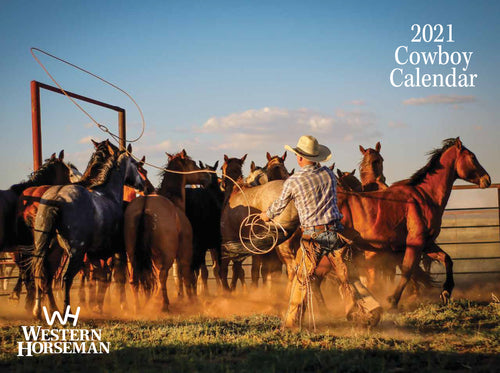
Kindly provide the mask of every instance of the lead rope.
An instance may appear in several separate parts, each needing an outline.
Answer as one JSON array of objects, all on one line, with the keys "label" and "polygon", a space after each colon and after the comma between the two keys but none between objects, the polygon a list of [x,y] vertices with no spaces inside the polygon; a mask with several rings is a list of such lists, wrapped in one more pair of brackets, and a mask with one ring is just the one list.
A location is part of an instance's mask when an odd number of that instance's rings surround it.
[{"label": "lead rope", "polygon": [[[262,255],[268,253],[274,249],[277,244],[279,237],[279,229],[281,229],[286,236],[286,231],[281,224],[271,220],[269,224],[256,223],[260,219],[258,214],[251,214],[250,205],[249,201],[245,193],[238,183],[230,177],[223,174],[222,177],[226,178],[233,182],[238,188],[242,194],[246,202],[247,211],[247,217],[240,223],[239,234],[240,242],[250,254]],[[33,57],[53,82],[70,101],[78,108],[102,131],[108,134],[118,143],[120,142],[120,136],[110,131],[107,126],[100,123],[70,96],[66,92],[35,54],[35,50],[56,60],[79,70],[107,84],[126,95],[134,104],[138,110],[141,118],[142,126],[141,132],[137,138],[133,139],[125,139],[125,141],[130,143],[139,141],[144,134],[146,125],[143,113],[140,107],[130,94],[116,85],[93,73],[74,64],[36,47],[32,47],[30,50]],[[185,171],[176,171],[157,166],[148,162],[144,162],[144,164],[162,171],[177,174],[212,173],[217,175],[216,171],[207,170]],[[267,238],[269,234],[272,234],[272,246],[268,249],[261,249],[254,244],[254,239],[262,239]],[[242,235],[243,229],[248,227],[249,231],[248,240],[251,245],[248,247]],[[128,155],[137,161],[141,160],[126,150],[125,150]],[[265,229],[260,233],[255,232],[256,227]]]}]

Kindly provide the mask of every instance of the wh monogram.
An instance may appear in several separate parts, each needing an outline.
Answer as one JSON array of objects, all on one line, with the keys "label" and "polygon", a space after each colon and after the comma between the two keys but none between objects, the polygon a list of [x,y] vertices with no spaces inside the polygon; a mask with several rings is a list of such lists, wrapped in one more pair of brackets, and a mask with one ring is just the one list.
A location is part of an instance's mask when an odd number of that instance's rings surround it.
[{"label": "wh monogram", "polygon": [[59,311],[54,311],[51,318],[49,318],[48,312],[45,306],[43,306],[43,310],[47,324],[51,326],[52,326],[56,318],[58,318],[60,323],[65,326],[67,322],[70,317],[73,321],[73,326],[76,326],[77,323],[80,310],[80,307],[77,307],[77,309],[76,314],[71,314],[70,311],[70,307],[69,304],[66,308],[65,314],[64,315],[64,319],[61,315]]}]

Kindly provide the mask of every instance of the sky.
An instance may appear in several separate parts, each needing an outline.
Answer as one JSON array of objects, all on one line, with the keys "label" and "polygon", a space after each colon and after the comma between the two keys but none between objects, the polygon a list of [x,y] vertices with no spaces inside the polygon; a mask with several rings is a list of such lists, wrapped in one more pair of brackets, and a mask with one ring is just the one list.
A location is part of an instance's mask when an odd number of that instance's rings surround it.
[{"label": "sky", "polygon": [[[93,72],[128,92],[142,108],[146,125],[144,136],[133,144],[134,153],[161,167],[167,160],[165,152],[175,153],[184,148],[195,159],[210,164],[223,160],[223,155],[241,157],[248,152],[245,174],[252,160],[263,167],[267,153],[283,155],[285,143],[294,146],[301,135],[312,134],[331,149],[337,166],[343,170],[357,169],[361,156],[358,146],[373,147],[380,140],[386,178],[389,183],[408,177],[427,162],[427,152],[440,146],[443,139],[458,136],[476,156],[495,182],[500,182],[499,115],[499,3],[492,1],[428,1],[412,2],[390,1],[250,1],[16,1],[0,0],[0,92],[0,117],[1,139],[0,188],[5,189],[28,176],[32,170],[30,80],[55,85],[29,53],[31,47],[39,48]],[[66,157],[83,172],[92,151],[91,139],[102,140],[107,137],[66,97],[42,90],[42,126],[44,159],[64,148]],[[90,76],[38,53],[39,58],[63,88],[125,108],[127,112],[127,137],[134,140],[141,131],[141,120],[137,109],[126,95]],[[424,73],[449,74],[453,66],[458,73],[477,74],[474,88],[416,88],[392,87],[389,74],[397,67],[413,75],[418,67]],[[439,46],[449,53],[473,52],[467,70],[463,71],[465,64],[425,65],[397,64],[394,51],[400,46],[408,47],[408,52],[436,52]],[[411,42],[415,35],[414,25],[444,25],[443,42]],[[117,131],[117,113],[83,104],[95,120]],[[290,153],[286,163],[289,170],[297,166]],[[149,172],[154,185],[158,184],[157,170]],[[449,23],[454,42],[447,42]]]}]

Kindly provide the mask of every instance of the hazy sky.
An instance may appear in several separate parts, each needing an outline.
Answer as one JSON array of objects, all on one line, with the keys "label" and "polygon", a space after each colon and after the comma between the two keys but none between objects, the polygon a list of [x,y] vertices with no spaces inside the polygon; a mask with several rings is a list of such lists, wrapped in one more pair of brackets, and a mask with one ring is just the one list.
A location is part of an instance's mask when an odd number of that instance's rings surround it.
[{"label": "hazy sky", "polygon": [[[421,1],[417,2],[253,1],[245,2],[177,1],[0,1],[0,78],[1,176],[0,189],[27,178],[32,166],[30,95],[30,80],[53,84],[30,55],[30,47],[38,47],[98,74],[129,92],[143,109],[147,125],[146,134],[134,148],[136,153],[157,164],[165,163],[164,151],[176,152],[184,148],[194,158],[211,164],[227,155],[240,157],[249,153],[246,171],[252,159],[259,165],[265,164],[265,153],[282,154],[284,144],[294,145],[301,134],[312,134],[332,149],[337,166],[345,171],[357,168],[361,155],[357,146],[371,147],[381,140],[387,180],[391,182],[407,177],[426,163],[428,151],[440,146],[442,139],[459,136],[489,172],[493,182],[500,182],[499,117],[499,3],[494,1]],[[92,149],[90,139],[106,138],[66,97],[42,91],[43,156],[65,149],[66,157],[83,170]],[[401,45],[408,47],[408,51],[435,52],[439,45],[447,52],[473,52],[466,74],[477,74],[476,88],[396,88],[390,85],[389,75],[396,67],[413,74],[418,66],[423,72],[448,74],[453,66],[397,65],[394,52]],[[140,129],[140,116],[127,97],[89,76],[39,54],[41,59],[65,89],[127,108],[128,138],[136,137]],[[453,24],[453,43],[411,43],[416,31],[410,30],[413,24]],[[116,129],[117,114],[85,105],[99,122]],[[292,156],[286,161],[289,169],[297,166]],[[152,181],[157,184],[156,171],[151,170]],[[456,73],[464,73],[459,63]]]}]

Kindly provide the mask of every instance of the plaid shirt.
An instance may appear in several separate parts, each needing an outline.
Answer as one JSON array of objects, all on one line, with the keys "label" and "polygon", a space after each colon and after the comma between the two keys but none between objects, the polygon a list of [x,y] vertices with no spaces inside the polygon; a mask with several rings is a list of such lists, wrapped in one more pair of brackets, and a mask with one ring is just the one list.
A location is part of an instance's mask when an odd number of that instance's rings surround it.
[{"label": "plaid shirt", "polygon": [[281,196],[273,202],[266,212],[271,219],[282,212],[290,201],[293,199],[299,215],[301,226],[305,228],[331,223],[337,220],[342,220],[342,215],[337,208],[336,185],[336,180],[334,174],[328,167],[316,165],[309,165],[302,168],[297,172],[285,181]]}]

